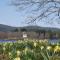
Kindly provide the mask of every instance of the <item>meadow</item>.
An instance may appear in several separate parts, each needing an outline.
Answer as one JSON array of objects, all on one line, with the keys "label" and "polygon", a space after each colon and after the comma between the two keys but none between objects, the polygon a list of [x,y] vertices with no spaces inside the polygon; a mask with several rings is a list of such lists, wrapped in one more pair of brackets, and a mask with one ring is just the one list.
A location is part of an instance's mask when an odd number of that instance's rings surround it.
[{"label": "meadow", "polygon": [[48,40],[19,40],[15,42],[0,42],[0,60],[60,60],[60,42],[56,43],[49,43]]}]

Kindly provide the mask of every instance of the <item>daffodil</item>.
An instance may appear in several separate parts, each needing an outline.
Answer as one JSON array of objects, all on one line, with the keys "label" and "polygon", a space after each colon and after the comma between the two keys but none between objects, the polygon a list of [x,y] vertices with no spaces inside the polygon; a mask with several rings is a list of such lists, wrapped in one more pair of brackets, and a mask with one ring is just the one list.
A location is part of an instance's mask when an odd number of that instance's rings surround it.
[{"label": "daffodil", "polygon": [[11,52],[8,53],[10,57],[11,53]]},{"label": "daffodil", "polygon": [[41,50],[44,49],[44,46],[41,46]]},{"label": "daffodil", "polygon": [[60,46],[57,45],[54,49],[54,52],[60,52]]},{"label": "daffodil", "polygon": [[4,52],[6,49],[6,47],[4,45],[3,48]]},{"label": "daffodil", "polygon": [[10,43],[10,46],[14,45],[12,44],[14,43]]},{"label": "daffodil", "polygon": [[47,46],[47,50],[51,50],[53,48],[51,46]]},{"label": "daffodil", "polygon": [[8,43],[4,43],[3,46],[6,46],[7,44]]},{"label": "daffodil", "polygon": [[20,57],[17,57],[13,60],[21,60]]},{"label": "daffodil", "polygon": [[36,41],[35,43],[34,41],[34,47],[38,46],[37,45]]},{"label": "daffodil", "polygon": [[27,46],[24,51],[26,55],[27,51],[29,51],[29,48]]},{"label": "daffodil", "polygon": [[17,54],[18,57],[20,55],[20,51],[18,49]]}]

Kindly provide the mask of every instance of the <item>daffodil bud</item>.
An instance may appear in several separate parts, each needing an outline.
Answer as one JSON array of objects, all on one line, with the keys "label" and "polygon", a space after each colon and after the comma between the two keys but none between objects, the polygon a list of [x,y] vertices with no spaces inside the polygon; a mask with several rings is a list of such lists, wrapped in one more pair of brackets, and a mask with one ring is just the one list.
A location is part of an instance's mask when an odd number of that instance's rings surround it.
[{"label": "daffodil bud", "polygon": [[36,41],[35,43],[34,41],[34,47],[38,46],[37,45]]},{"label": "daffodil bud", "polygon": [[3,48],[4,52],[6,49],[4,45]]},{"label": "daffodil bud", "polygon": [[27,51],[29,51],[29,48],[27,46],[24,51],[26,55]]},{"label": "daffodil bud", "polygon": [[7,44],[8,43],[4,43],[3,46],[6,46]]},{"label": "daffodil bud", "polygon": [[18,49],[17,54],[18,57],[20,55],[20,51]]},{"label": "daffodil bud", "polygon": [[11,52],[8,53],[10,57],[11,53]]}]

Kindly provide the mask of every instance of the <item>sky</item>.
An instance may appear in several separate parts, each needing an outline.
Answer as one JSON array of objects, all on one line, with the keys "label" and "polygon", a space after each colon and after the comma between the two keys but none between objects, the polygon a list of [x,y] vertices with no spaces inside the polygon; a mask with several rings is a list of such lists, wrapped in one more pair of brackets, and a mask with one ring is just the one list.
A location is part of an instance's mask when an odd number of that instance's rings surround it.
[{"label": "sky", "polygon": [[[20,12],[22,11],[20,11],[18,12],[16,7],[9,5],[9,0],[0,0],[0,24],[5,24],[6,25],[18,27],[21,26],[26,26],[27,24],[25,22],[26,18],[26,14],[27,15],[29,14],[25,11]],[[43,21],[43,20],[39,22],[38,21],[36,25],[42,26],[45,27],[53,27],[60,28],[60,24],[55,23],[58,21],[53,22],[56,24],[52,24],[46,23],[46,20]],[[32,24],[33,24],[33,23],[32,22]]]},{"label": "sky", "polygon": [[27,24],[24,24],[24,18],[23,20],[24,15],[22,12],[20,15],[20,12],[17,12],[15,7],[14,7],[10,5],[9,6],[9,1],[7,0],[0,0],[0,24],[3,24],[11,26],[23,26]]}]

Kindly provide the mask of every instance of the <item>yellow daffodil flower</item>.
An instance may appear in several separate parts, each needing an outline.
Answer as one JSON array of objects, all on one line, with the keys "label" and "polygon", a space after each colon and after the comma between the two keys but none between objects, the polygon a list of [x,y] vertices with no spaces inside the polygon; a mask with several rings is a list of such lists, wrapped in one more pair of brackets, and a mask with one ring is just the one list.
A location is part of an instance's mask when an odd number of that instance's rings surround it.
[{"label": "yellow daffodil flower", "polygon": [[13,60],[21,60],[20,57],[17,57]]},{"label": "yellow daffodil flower", "polygon": [[20,55],[20,51],[18,49],[17,54],[18,57]]},{"label": "yellow daffodil flower", "polygon": [[47,46],[47,50],[51,50],[53,48],[51,46]]}]

